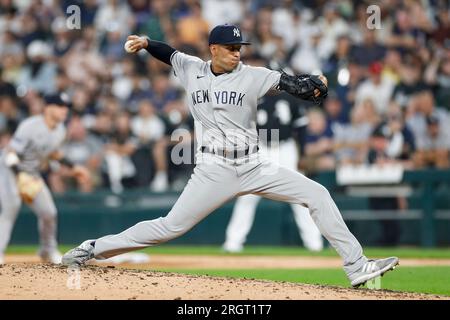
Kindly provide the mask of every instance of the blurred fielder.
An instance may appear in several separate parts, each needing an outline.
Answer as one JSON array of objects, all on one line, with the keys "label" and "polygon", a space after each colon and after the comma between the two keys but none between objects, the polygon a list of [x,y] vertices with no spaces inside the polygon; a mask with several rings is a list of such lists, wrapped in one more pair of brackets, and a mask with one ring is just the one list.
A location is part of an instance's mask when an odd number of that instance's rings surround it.
[{"label": "blurred fielder", "polygon": [[72,175],[78,179],[89,179],[89,173],[84,167],[74,166],[64,158],[59,149],[64,141],[66,132],[64,124],[68,114],[68,104],[59,95],[45,96],[46,105],[43,114],[30,117],[21,123],[14,134],[9,144],[2,153],[0,160],[0,264],[4,263],[4,253],[10,239],[11,233],[23,200],[37,216],[40,241],[39,255],[44,262],[61,263],[61,255],[58,251],[56,238],[57,232],[57,210],[48,187],[43,180],[40,173],[41,168],[46,165],[48,161],[58,161],[62,165],[70,167]]}]

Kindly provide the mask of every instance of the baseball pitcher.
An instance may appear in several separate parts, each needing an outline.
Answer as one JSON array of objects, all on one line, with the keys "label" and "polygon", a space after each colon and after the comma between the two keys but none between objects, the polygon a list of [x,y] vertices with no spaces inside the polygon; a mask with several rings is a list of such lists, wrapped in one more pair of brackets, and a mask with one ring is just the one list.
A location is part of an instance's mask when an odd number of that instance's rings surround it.
[{"label": "baseball pitcher", "polygon": [[0,161],[0,264],[4,263],[4,253],[9,241],[14,224],[22,202],[26,203],[37,216],[40,241],[39,255],[44,262],[61,263],[61,255],[58,251],[56,238],[57,232],[57,211],[50,192],[40,174],[40,170],[49,160],[58,161],[62,165],[70,167],[73,176],[79,179],[89,179],[88,170],[80,166],[74,166],[67,160],[63,156],[59,149],[65,138],[66,131],[63,123],[68,115],[68,104],[59,95],[45,96],[46,105],[43,114],[30,117],[21,123],[14,134],[9,144],[2,153]]},{"label": "baseball pitcher", "polygon": [[284,91],[298,98],[319,102],[327,96],[326,78],[310,75],[293,76],[265,68],[246,65],[240,61],[240,46],[250,44],[243,40],[239,28],[232,25],[218,25],[211,31],[209,37],[210,61],[204,61],[197,57],[180,52],[165,43],[134,35],[128,37],[128,50],[132,52],[145,49],[156,58],[172,66],[176,75],[186,90],[189,107],[195,121],[195,130],[197,142],[197,164],[191,177],[181,195],[166,217],[141,222],[118,234],[105,236],[95,240],[87,240],[64,255],[62,261],[66,265],[82,265],[91,258],[104,259],[123,253],[159,244],[181,236],[216,209],[234,197],[249,194],[254,194],[271,199],[300,205],[308,208],[312,218],[320,231],[343,259],[343,267],[352,285],[358,286],[394,268],[398,263],[397,257],[369,261],[363,253],[362,247],[346,226],[338,209],[326,188],[293,170],[282,167],[261,156],[258,150],[258,139],[256,121],[257,101],[270,91]]}]

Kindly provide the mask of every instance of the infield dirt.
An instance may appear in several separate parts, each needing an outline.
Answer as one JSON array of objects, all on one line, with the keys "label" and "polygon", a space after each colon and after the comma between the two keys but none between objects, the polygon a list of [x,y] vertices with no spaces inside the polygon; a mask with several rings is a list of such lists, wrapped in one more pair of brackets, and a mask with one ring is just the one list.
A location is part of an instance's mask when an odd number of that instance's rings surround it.
[{"label": "infield dirt", "polygon": [[449,297],[382,290],[354,289],[338,287],[311,285],[271,281],[247,279],[236,279],[220,277],[186,275],[175,273],[159,272],[110,266],[87,266],[80,269],[69,269],[65,267],[33,262],[12,262],[0,267],[0,299],[137,299],[164,300],[168,299],[229,300],[270,300],[274,299],[289,300],[314,299],[340,299],[344,300],[353,299],[420,299],[450,299]]}]

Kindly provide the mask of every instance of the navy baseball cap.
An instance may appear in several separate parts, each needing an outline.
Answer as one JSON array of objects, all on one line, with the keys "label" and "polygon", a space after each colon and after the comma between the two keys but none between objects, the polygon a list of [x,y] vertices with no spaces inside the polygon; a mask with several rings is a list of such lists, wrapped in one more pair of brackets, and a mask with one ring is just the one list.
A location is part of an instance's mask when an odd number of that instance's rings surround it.
[{"label": "navy baseball cap", "polygon": [[47,106],[48,105],[55,105],[67,107],[70,107],[70,103],[67,94],[61,93],[63,94],[58,94],[46,95],[44,96],[44,100]]},{"label": "navy baseball cap", "polygon": [[209,35],[209,44],[217,44],[228,45],[237,44],[246,45],[250,45],[251,42],[243,41],[241,31],[237,26],[228,24],[218,25],[212,29]]}]

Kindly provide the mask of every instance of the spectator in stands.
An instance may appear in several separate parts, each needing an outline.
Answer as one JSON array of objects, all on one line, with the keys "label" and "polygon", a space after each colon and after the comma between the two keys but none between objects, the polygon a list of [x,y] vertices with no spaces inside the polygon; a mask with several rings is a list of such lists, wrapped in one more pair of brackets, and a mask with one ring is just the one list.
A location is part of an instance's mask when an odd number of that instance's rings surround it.
[{"label": "spectator in stands", "polygon": [[56,57],[61,57],[65,55],[69,51],[73,45],[73,43],[70,30],[66,27],[66,19],[62,16],[55,18],[51,25],[51,30],[55,37],[53,47],[53,52]]},{"label": "spectator in stands", "polygon": [[10,98],[16,99],[17,97],[16,89],[14,85],[4,79],[4,75],[2,66],[0,64],[0,97],[7,96],[12,97]]},{"label": "spectator in stands", "polygon": [[116,26],[120,26],[121,35],[125,36],[129,34],[133,28],[134,20],[128,5],[125,1],[115,0],[108,0],[102,2],[96,12],[94,23],[97,31],[102,35],[110,30]]},{"label": "spectator in stands", "polygon": [[338,84],[339,76],[342,83],[344,77],[348,77],[347,70],[351,58],[350,54],[351,50],[351,42],[349,37],[345,33],[337,38],[336,43],[336,48],[333,52],[329,59],[325,62],[323,67],[323,71],[326,75],[329,80],[329,86],[334,88]]},{"label": "spectator in stands", "polygon": [[3,120],[6,126],[6,129],[10,132],[14,132],[17,127],[19,123],[24,117],[24,116],[18,107],[15,101],[12,97],[4,95],[6,96],[0,96],[0,112],[2,115]]},{"label": "spectator in stands", "polygon": [[419,35],[419,29],[415,28],[414,23],[411,16],[406,8],[399,8],[395,13],[395,23],[392,30],[392,34],[387,40],[387,45],[398,49],[403,53],[409,50],[413,50],[417,45],[416,41]]},{"label": "spectator in stands", "polygon": [[437,25],[435,29],[431,33],[431,39],[439,46],[445,46],[448,41],[448,36],[450,33],[450,14],[447,6],[443,2],[440,7],[436,8],[437,13],[436,15]]},{"label": "spectator in stands", "polygon": [[91,173],[92,179],[87,179],[82,181],[74,179],[70,174],[68,168],[62,167],[61,169],[50,174],[49,181],[52,191],[58,193],[63,193],[72,187],[76,187],[82,192],[92,192],[95,186],[100,183],[99,170],[102,161],[103,145],[97,140],[89,135],[79,116],[72,116],[67,126],[67,140],[63,146],[62,150],[66,158],[73,163],[85,166]]},{"label": "spectator in stands", "polygon": [[375,106],[374,101],[371,99],[365,99],[361,104],[364,110],[365,116],[365,120],[374,128],[380,123],[383,117],[383,116],[378,113]]},{"label": "spectator in stands", "polygon": [[400,70],[400,81],[395,87],[392,94],[392,99],[403,108],[406,108],[410,101],[413,95],[422,90],[425,86],[422,80],[422,72],[420,63],[415,56],[410,54],[405,57]]},{"label": "spectator in stands", "polygon": [[[126,101],[131,96],[133,88],[133,79],[136,74],[135,69],[135,65],[133,61],[130,57],[126,57],[126,58],[118,60],[115,64],[115,74],[111,78],[111,90],[114,96],[121,101]],[[133,106],[124,105],[125,109],[130,112],[137,112],[133,108]]]},{"label": "spectator in stands", "polygon": [[390,162],[401,163],[407,169],[413,169],[412,156],[415,151],[416,145],[414,136],[410,129],[405,125],[402,112],[400,106],[393,101],[390,105],[385,118],[379,125],[374,128],[370,142],[370,149],[368,153],[368,163],[377,163]]},{"label": "spectator in stands", "polygon": [[[422,137],[426,135],[427,127],[426,119],[431,116],[438,117],[439,123],[444,124],[450,123],[450,114],[446,109],[439,107],[435,106],[435,100],[432,91],[429,89],[425,88],[420,91],[416,93],[409,103],[407,111],[407,123],[409,127],[413,132],[417,142]],[[443,126],[442,128],[447,134],[450,130],[450,126]]]},{"label": "spectator in stands", "polygon": [[[5,129],[0,129],[0,150],[7,146],[8,143],[11,138],[11,133]],[[1,123],[0,125],[1,127]]]},{"label": "spectator in stands", "polygon": [[151,80],[152,88],[151,93],[152,91],[151,101],[155,108],[160,111],[164,108],[166,104],[177,99],[178,93],[170,85],[169,78],[167,74],[163,73],[160,73],[153,76]]},{"label": "spectator in stands", "polygon": [[[297,41],[297,35],[298,31],[297,29],[301,23],[300,11],[294,5],[292,0],[284,0],[280,5],[273,8],[272,13],[272,31],[274,35],[282,38],[282,42],[284,47],[283,49],[287,52],[294,46]],[[250,38],[246,36],[245,34],[246,39]]]},{"label": "spectator in stands", "polygon": [[356,93],[362,81],[364,76],[363,72],[363,68],[357,64],[351,61],[350,60],[347,68],[343,68],[341,72],[341,76],[337,78],[336,92],[338,97],[342,104],[342,109],[344,110],[346,118],[349,118],[350,109],[352,108],[355,103]]},{"label": "spectator in stands", "polygon": [[385,46],[379,43],[376,38],[376,32],[377,31],[365,28],[363,35],[363,43],[357,45],[353,47],[351,55],[353,60],[358,64],[365,67],[368,67],[372,64],[383,60],[386,52]]},{"label": "spectator in stands", "polygon": [[381,116],[385,113],[388,107],[391,95],[394,88],[394,83],[390,79],[386,77],[382,77],[383,66],[381,62],[373,62],[369,67],[369,78],[361,84],[358,88],[356,92],[356,96],[355,100],[356,104],[360,104],[360,103],[368,98],[372,100],[375,105],[377,111]]},{"label": "spectator in stands", "polygon": [[445,108],[450,112],[450,37],[448,43],[448,47],[445,49],[438,48],[435,53],[434,57],[430,62],[425,71],[424,77],[427,84],[433,87],[436,97],[436,102],[438,106]]},{"label": "spectator in stands", "polygon": [[388,49],[384,58],[384,66],[382,75],[383,77],[387,77],[389,79],[396,85],[400,82],[401,78],[401,71],[403,66],[402,62],[402,58],[400,52],[397,50],[392,49]]},{"label": "spectator in stands", "polygon": [[8,129],[7,122],[6,118],[1,111],[0,109],[0,133],[5,133],[7,130]]},{"label": "spectator in stands", "polygon": [[430,18],[431,14],[427,10],[423,2],[417,1],[405,1],[404,4],[405,8],[407,8],[408,15],[412,22],[412,26],[414,31],[413,36],[414,34],[417,44],[422,46],[425,43],[427,35],[431,33],[433,28],[433,24]]},{"label": "spectator in stands", "polygon": [[[94,23],[95,18],[97,14],[98,6],[98,1],[96,0],[84,0],[80,1],[77,1],[80,8],[80,17],[81,21],[80,21],[82,26],[92,26]],[[65,0],[62,6],[63,6],[63,11],[66,12],[67,7],[74,4],[72,0]]]},{"label": "spectator in stands", "polygon": [[264,58],[268,60],[282,61],[285,56],[284,48],[282,38],[274,35],[272,31],[272,10],[267,7],[262,9],[257,13],[255,34],[257,40],[256,45],[254,50]]},{"label": "spectator in stands", "polygon": [[124,112],[117,116],[114,122],[114,131],[105,147],[105,159],[106,167],[105,169],[111,190],[115,193],[119,193],[123,192],[124,187],[131,187],[135,186],[136,167],[133,163],[131,158],[138,146],[138,139],[132,135],[129,115]]},{"label": "spectator in stands", "polygon": [[170,5],[168,1],[164,0],[154,0],[149,2],[149,10],[150,14],[146,21],[141,25],[139,29],[139,33],[148,35],[150,37],[155,40],[160,41],[170,42],[170,40],[175,40],[175,29],[173,25],[170,9]]},{"label": "spectator in stands", "polygon": [[0,57],[2,60],[8,57],[12,57],[13,59],[17,59],[19,63],[23,63],[24,50],[22,45],[15,33],[11,30],[6,29],[3,35],[0,39]]},{"label": "spectator in stands", "polygon": [[336,127],[339,127],[349,122],[349,110],[343,110],[342,104],[337,95],[334,91],[329,91],[328,96],[324,104],[324,109],[326,114],[327,122],[327,126],[329,126],[334,133],[339,129]]},{"label": "spectator in stands", "polygon": [[60,67],[58,67],[56,72],[56,76],[55,81],[56,92],[63,92],[70,93],[72,90],[72,83],[68,77],[64,69]]},{"label": "spectator in stands", "polygon": [[113,63],[122,59],[125,57],[126,53],[123,48],[124,43],[126,40],[122,32],[121,28],[122,26],[117,23],[111,22],[106,33],[101,49],[102,54],[107,63]]},{"label": "spectator in stands", "polygon": [[0,15],[4,15],[15,14],[17,11],[18,10],[15,3],[11,0],[7,1],[4,1],[0,2]]},{"label": "spectator in stands", "polygon": [[97,77],[105,78],[109,70],[105,61],[98,51],[98,45],[96,42],[96,30],[91,27],[86,27],[82,29],[82,37],[76,41],[73,47],[63,58],[65,71],[70,80],[75,84],[82,84],[89,85],[90,82],[97,80]]},{"label": "spectator in stands", "polygon": [[200,3],[197,1],[191,1],[187,3],[189,10],[189,14],[179,19],[176,26],[179,40],[182,45],[189,45],[195,47],[195,46],[206,45],[205,38],[207,40],[210,28],[209,24],[206,19],[202,18],[202,9]]},{"label": "spectator in stands", "polygon": [[55,92],[55,82],[57,71],[57,67],[51,60],[51,48],[43,40],[34,40],[27,48],[27,56],[30,63],[23,67],[20,74],[17,85],[22,87],[25,92],[29,90],[34,90],[44,94],[50,94]]},{"label": "spectator in stands", "polygon": [[239,0],[207,0],[202,2],[203,7],[202,9],[203,17],[208,21],[210,25],[216,25],[228,23],[233,24],[238,24],[245,19],[245,3]]},{"label": "spectator in stands", "polygon": [[323,8],[323,15],[319,17],[317,24],[318,28],[322,31],[323,36],[320,41],[319,57],[324,60],[329,58],[336,49],[336,43],[339,37],[347,34],[349,30],[349,26],[345,19],[340,16],[336,3],[331,2],[326,4]]},{"label": "spectator in stands", "polygon": [[16,85],[20,76],[21,70],[23,66],[23,55],[15,56],[10,55],[6,55],[1,61],[0,68],[4,69],[3,70],[3,81],[7,82],[13,85],[15,94],[16,96],[19,92],[22,96],[24,93],[22,89]]},{"label": "spectator in stands", "polygon": [[[122,110],[122,106],[120,102],[117,98],[112,95],[108,95],[104,96],[99,97],[99,109],[110,117],[113,121],[114,122],[116,117],[120,114]],[[114,123],[113,128],[113,130],[116,130],[116,127]]]},{"label": "spectator in stands", "polygon": [[164,109],[164,116],[167,120],[168,126],[168,130],[165,137],[159,141],[154,150],[162,155],[159,157],[162,159],[166,153],[166,158],[171,160],[166,162],[167,171],[172,190],[181,191],[186,184],[194,168],[195,145],[194,132],[194,121],[187,107],[182,100],[176,100],[166,105]]},{"label": "spectator in stands", "polygon": [[14,19],[14,22],[21,26],[17,28],[18,34],[23,44],[28,47],[33,41],[45,39],[45,32],[36,14],[31,7],[33,3],[31,3],[29,8],[22,12],[22,14],[17,14]]},{"label": "spectator in stands", "polygon": [[311,109],[308,113],[308,118],[309,122],[307,127],[305,139],[305,155],[301,158],[301,162],[304,172],[316,172],[322,170],[329,170],[334,169],[335,165],[334,156],[332,152],[333,150],[333,134],[330,127],[327,126],[325,114],[320,109]]},{"label": "spectator in stands", "polygon": [[94,123],[90,127],[90,133],[100,144],[104,145],[109,142],[110,137],[113,133],[114,128],[113,123],[113,117],[105,111],[101,111],[96,115]]},{"label": "spectator in stands", "polygon": [[145,100],[151,100],[152,94],[150,87],[150,82],[147,78],[142,76],[138,74],[133,74],[131,77],[131,90],[126,100],[126,106],[127,110],[133,114],[137,114],[139,109],[139,105],[140,101]]},{"label": "spectator in stands", "polygon": [[450,135],[448,134],[448,130],[445,130],[444,125],[440,123],[440,120],[438,116],[432,114],[426,117],[426,131],[421,135],[417,137],[417,150],[414,156],[415,168],[435,167],[441,169],[445,169],[450,168],[449,152],[450,150]]},{"label": "spectator in stands", "polygon": [[149,19],[150,15],[149,4],[150,1],[146,0],[129,0],[128,3],[133,16],[134,16],[135,22],[135,30],[139,30],[145,22]]},{"label": "spectator in stands", "polygon": [[44,109],[45,105],[45,103],[41,96],[36,92],[32,91],[29,91],[23,99],[24,102],[27,109],[27,113],[31,116],[32,115],[38,115],[42,113]]},{"label": "spectator in stands", "polygon": [[307,34],[309,38],[304,42],[299,44],[294,52],[290,61],[290,63],[296,72],[301,73],[316,73],[321,70],[321,62],[319,53],[320,49],[320,41],[323,35],[322,31],[316,26],[312,26]]},{"label": "spectator in stands", "polygon": [[[139,104],[139,113],[131,120],[131,128],[133,135],[139,139],[139,148],[137,152],[139,155],[136,160],[141,164],[139,168],[139,185],[148,185],[148,177],[155,176],[150,187],[152,191],[159,192],[166,191],[168,187],[167,164],[167,159],[165,153],[160,151],[159,142],[165,135],[167,131],[167,124],[158,115],[155,108],[149,100],[142,100]],[[154,168],[156,173],[152,174],[151,169]],[[152,161],[151,165],[147,164]]]},{"label": "spectator in stands", "polygon": [[95,112],[95,108],[94,107],[91,103],[91,98],[90,100],[89,92],[82,86],[75,88],[72,98],[72,106],[71,111],[76,114],[82,116],[94,113]]},{"label": "spectator in stands", "polygon": [[334,138],[334,144],[333,146],[337,163],[342,165],[349,164],[362,164],[367,154],[368,146],[368,140],[373,129],[373,123],[371,123],[370,115],[367,111],[369,109],[363,104],[355,106],[351,112],[351,122],[348,124],[335,127]]}]

